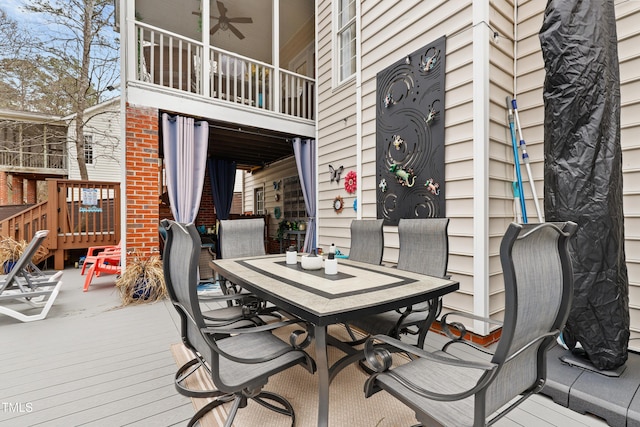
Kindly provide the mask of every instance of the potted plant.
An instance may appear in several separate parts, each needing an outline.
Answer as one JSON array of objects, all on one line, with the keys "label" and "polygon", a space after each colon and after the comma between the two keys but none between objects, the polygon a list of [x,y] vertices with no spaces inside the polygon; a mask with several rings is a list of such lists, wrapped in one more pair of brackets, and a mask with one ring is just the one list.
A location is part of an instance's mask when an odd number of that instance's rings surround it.
[{"label": "potted plant", "polygon": [[116,281],[116,286],[119,290],[123,306],[136,303],[153,302],[163,299],[167,294],[164,278],[164,272],[162,262],[158,255],[151,255],[144,257],[139,256],[136,254],[127,264],[121,275]]},{"label": "potted plant", "polygon": [[278,240],[282,240],[284,237],[285,232],[291,230],[298,230],[298,222],[284,219],[278,223],[277,238]]}]

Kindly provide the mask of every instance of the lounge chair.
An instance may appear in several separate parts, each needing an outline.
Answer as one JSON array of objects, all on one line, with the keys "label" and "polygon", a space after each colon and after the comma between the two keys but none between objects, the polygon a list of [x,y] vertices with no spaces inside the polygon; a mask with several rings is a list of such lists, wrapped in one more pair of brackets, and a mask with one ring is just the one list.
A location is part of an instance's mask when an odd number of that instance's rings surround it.
[{"label": "lounge chair", "polygon": [[[5,277],[0,280],[0,313],[7,315],[23,322],[41,320],[46,317],[58,294],[62,283],[59,279],[62,275],[62,271],[49,275],[36,268],[32,260],[35,254],[48,234],[49,230],[41,230],[36,232],[33,238],[11,270]],[[17,303],[24,303],[35,308],[43,308],[38,314],[26,315],[8,306]]]}]

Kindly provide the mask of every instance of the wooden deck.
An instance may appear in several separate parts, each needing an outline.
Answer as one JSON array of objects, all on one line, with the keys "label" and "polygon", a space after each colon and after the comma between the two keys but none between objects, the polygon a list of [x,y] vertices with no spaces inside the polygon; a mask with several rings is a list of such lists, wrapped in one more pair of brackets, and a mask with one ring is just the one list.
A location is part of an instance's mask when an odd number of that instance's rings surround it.
[{"label": "wooden deck", "polygon": [[[3,315],[0,319],[0,426],[74,426],[81,425],[104,426],[184,426],[194,412],[191,400],[178,394],[173,385],[173,377],[177,367],[169,349],[170,345],[180,341],[176,313],[168,301],[152,304],[119,308],[119,298],[114,286],[114,275],[95,278],[88,292],[82,292],[83,278],[79,269],[68,269],[64,272],[62,289],[46,320],[30,323],[21,323]],[[556,404],[544,396],[534,396],[496,425],[504,427],[513,426],[606,426],[603,421],[591,416],[583,416]]]}]

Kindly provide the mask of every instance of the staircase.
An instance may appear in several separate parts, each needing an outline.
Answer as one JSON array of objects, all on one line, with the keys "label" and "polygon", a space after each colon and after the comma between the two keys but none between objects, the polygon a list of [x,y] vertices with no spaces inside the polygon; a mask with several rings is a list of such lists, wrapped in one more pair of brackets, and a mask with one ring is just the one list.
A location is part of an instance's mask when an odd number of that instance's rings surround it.
[{"label": "staircase", "polygon": [[116,182],[94,181],[84,181],[49,179],[47,183],[48,187],[48,200],[32,206],[0,222],[0,235],[18,240],[30,241],[36,231],[47,228],[50,232],[43,245],[54,257],[54,269],[59,270],[64,269],[64,264],[68,251],[74,249],[85,249],[91,246],[116,245],[120,240],[120,185]]}]

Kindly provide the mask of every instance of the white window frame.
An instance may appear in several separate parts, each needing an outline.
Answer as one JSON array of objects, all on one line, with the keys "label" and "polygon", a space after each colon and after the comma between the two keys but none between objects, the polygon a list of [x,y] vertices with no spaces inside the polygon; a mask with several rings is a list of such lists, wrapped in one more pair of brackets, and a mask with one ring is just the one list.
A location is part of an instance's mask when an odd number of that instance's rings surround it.
[{"label": "white window frame", "polygon": [[[334,20],[333,48],[334,56],[334,80],[338,86],[355,78],[356,74],[357,58],[358,35],[357,22],[356,18],[358,13],[358,0],[334,0]],[[353,7],[353,15],[343,23],[340,22],[343,15],[340,9],[343,5],[345,12],[349,12],[350,7]],[[350,46],[348,51],[343,50],[343,35],[349,36],[349,42]],[[345,62],[345,55],[349,55],[349,64]],[[350,71],[342,73],[348,65]]]},{"label": "white window frame", "polygon": [[261,215],[265,213],[265,190],[264,186],[258,186],[254,188],[254,211],[256,215]]},{"label": "white window frame", "polygon": [[95,162],[95,158],[93,138],[93,134],[84,134],[84,154],[83,152],[85,164],[89,165],[93,165]]}]

